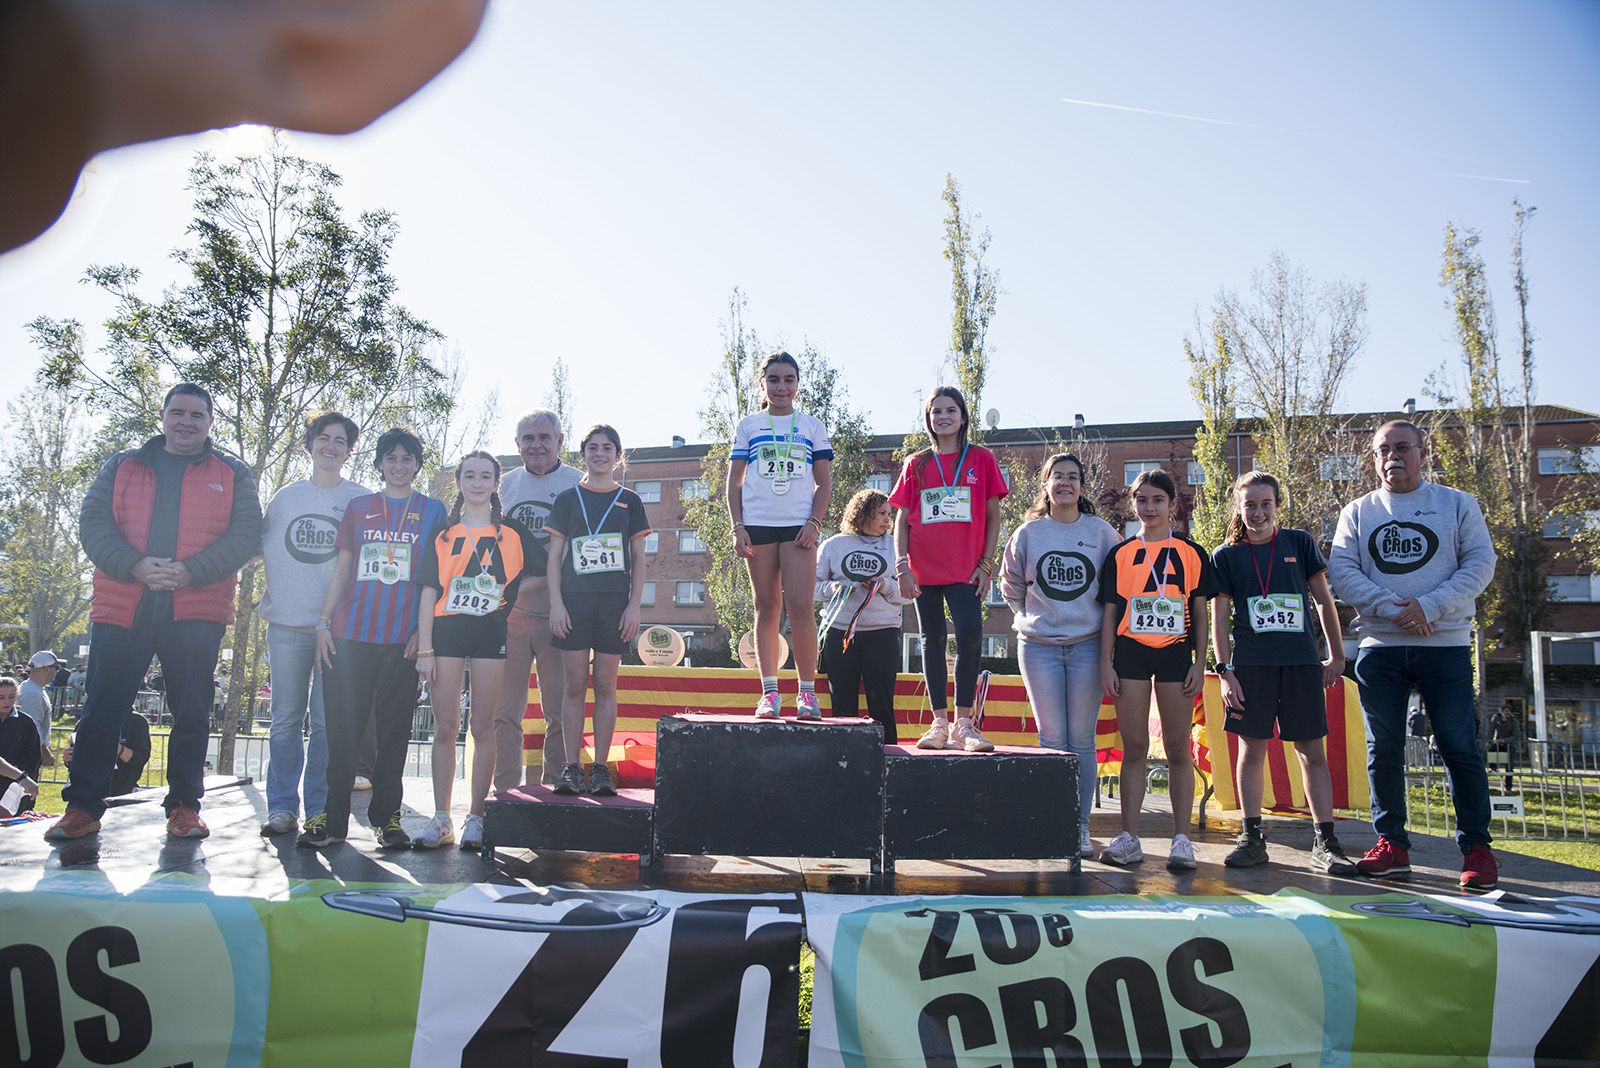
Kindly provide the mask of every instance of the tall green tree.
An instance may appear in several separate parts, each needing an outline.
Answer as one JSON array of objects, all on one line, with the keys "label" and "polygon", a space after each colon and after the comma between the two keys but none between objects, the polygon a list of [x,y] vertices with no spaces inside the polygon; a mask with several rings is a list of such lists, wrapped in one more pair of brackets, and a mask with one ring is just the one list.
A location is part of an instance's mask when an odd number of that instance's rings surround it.
[{"label": "tall green tree", "polygon": [[[1501,356],[1497,318],[1477,230],[1445,225],[1440,283],[1445,290],[1460,349],[1457,375],[1435,375],[1429,387],[1438,403],[1431,438],[1433,461],[1447,483],[1474,495],[1481,506],[1499,558],[1496,579],[1479,599],[1475,635],[1481,657],[1490,625],[1499,624],[1502,644],[1527,649],[1529,632],[1542,627],[1552,612],[1545,583],[1552,551],[1542,532],[1548,511],[1537,490],[1534,339],[1528,313],[1530,294],[1523,253],[1525,233],[1535,211],[1514,200],[1510,248],[1511,279],[1517,307],[1516,352],[1509,370]],[[1531,691],[1531,661],[1523,657],[1524,680]]]},{"label": "tall green tree", "polygon": [[1226,332],[1220,323],[1214,323],[1208,335],[1196,330],[1196,338],[1184,338],[1184,351],[1190,368],[1189,387],[1201,414],[1201,423],[1195,434],[1194,459],[1200,465],[1204,481],[1194,492],[1194,504],[1190,519],[1190,536],[1207,549],[1212,551],[1226,540],[1234,475],[1227,453],[1228,440],[1236,425],[1235,390],[1232,361]]},{"label": "tall green tree", "polygon": [[[736,555],[725,495],[730,448],[739,419],[760,409],[759,365],[770,349],[746,323],[748,301],[743,291],[734,288],[723,325],[723,346],[700,414],[702,431],[711,445],[701,464],[707,495],[685,502],[685,524],[694,528],[707,551],[707,592],[720,624],[728,630],[732,643],[753,626],[753,603],[744,561]],[[841,371],[809,342],[794,353],[802,369],[797,407],[824,422],[833,451],[832,490],[823,535],[834,533],[848,497],[863,487],[870,472],[866,449],[871,432],[865,415],[851,405]]]},{"label": "tall green tree", "polygon": [[[137,266],[91,266],[85,277],[115,298],[115,309],[104,325],[106,340],[95,358],[87,356],[79,322],[41,317],[30,324],[33,339],[44,355],[42,378],[49,388],[84,404],[126,448],[154,431],[162,389],[176,380],[194,381],[212,391],[216,405],[213,441],[241,458],[258,477],[264,498],[290,478],[300,457],[299,438],[305,418],[314,411],[337,406],[365,426],[397,421],[424,422],[451,408],[454,399],[430,353],[441,334],[398,303],[389,259],[399,226],[392,212],[371,209],[349,220],[335,197],[342,179],[330,167],[293,154],[279,133],[261,153],[222,162],[205,152],[197,155],[188,173],[194,214],[172,258],[185,269],[182,280],[154,298],[145,295]],[[240,575],[221,760],[231,762],[234,734],[245,717],[260,662],[256,625],[258,561]]]},{"label": "tall green tree", "polygon": [[975,230],[979,216],[963,206],[960,188],[953,175],[947,173],[942,198],[946,208],[944,258],[950,267],[952,308],[950,354],[956,383],[965,396],[973,419],[968,433],[973,441],[981,441],[984,429],[982,398],[988,380],[990,355],[987,338],[1000,291],[999,278],[986,260],[992,236],[988,229]]},{"label": "tall green tree", "polygon": [[62,650],[64,639],[83,630],[89,604],[89,563],[76,536],[78,511],[96,466],[81,410],[71,399],[36,387],[18,397],[9,424],[0,471],[0,624],[25,628],[28,649]]}]

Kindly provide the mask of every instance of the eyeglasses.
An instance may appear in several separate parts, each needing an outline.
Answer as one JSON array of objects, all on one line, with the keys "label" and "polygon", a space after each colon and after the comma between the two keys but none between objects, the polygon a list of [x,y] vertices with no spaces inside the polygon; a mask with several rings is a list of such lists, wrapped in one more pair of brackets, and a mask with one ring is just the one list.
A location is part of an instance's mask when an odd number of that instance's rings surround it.
[{"label": "eyeglasses", "polygon": [[1392,445],[1381,445],[1374,448],[1374,453],[1381,457],[1404,457],[1417,450],[1418,446],[1408,442],[1399,442]]}]

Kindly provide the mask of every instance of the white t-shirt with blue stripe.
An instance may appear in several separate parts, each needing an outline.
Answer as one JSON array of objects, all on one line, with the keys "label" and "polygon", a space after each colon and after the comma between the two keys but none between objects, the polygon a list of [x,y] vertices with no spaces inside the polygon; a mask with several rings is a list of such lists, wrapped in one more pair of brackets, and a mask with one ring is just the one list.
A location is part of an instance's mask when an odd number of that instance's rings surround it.
[{"label": "white t-shirt with blue stripe", "polygon": [[[764,410],[742,418],[737,427],[731,458],[744,460],[746,464],[741,491],[743,522],[748,526],[790,527],[804,524],[811,512],[811,503],[815,488],[814,463],[818,460],[831,460],[833,455],[824,424],[817,418],[799,411],[783,416],[772,416]],[[787,492],[779,495],[773,491],[775,478],[781,478],[786,471],[790,471]],[[792,471],[783,464],[790,458],[799,463]]]}]

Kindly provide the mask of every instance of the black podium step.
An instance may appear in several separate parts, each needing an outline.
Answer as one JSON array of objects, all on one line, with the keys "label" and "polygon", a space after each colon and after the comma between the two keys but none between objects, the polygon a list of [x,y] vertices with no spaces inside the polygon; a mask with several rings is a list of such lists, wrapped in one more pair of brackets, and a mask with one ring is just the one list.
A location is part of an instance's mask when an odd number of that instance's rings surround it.
[{"label": "black podium step", "polygon": [[875,871],[880,861],[884,767],[881,726],[869,718],[827,719],[812,723],[789,720],[765,721],[746,716],[690,713],[661,717],[657,730],[655,854],[696,854],[871,859]]},{"label": "black podium step", "polygon": [[654,790],[622,788],[616,796],[557,795],[550,786],[530,784],[514,789],[504,797],[486,802],[484,827],[485,855],[492,859],[495,847],[638,854],[648,864],[651,851]]},{"label": "black podium step", "polygon": [[885,746],[884,846],[886,867],[891,870],[897,859],[1071,859],[1078,868],[1078,756],[1054,750],[1002,746],[990,753],[916,749],[913,745]]}]

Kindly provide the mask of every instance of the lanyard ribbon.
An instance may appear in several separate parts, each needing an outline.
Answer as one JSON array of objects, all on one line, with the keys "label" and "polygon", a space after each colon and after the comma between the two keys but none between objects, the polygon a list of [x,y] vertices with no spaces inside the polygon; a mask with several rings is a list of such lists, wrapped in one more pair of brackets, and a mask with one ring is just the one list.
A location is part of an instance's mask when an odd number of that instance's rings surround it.
[{"label": "lanyard ribbon", "polygon": [[933,450],[933,454],[940,481],[946,491],[945,496],[949,498],[954,496],[955,491],[970,443],[964,444],[951,478],[946,481],[936,445]]},{"label": "lanyard ribbon", "polygon": [[390,499],[387,494],[380,491],[383,506],[385,534],[391,536],[386,538],[386,554],[388,563],[393,563],[395,558],[394,544],[399,534],[403,529],[406,517],[410,512],[411,503],[416,494],[413,490],[408,493],[405,504],[398,514],[398,519],[392,530],[389,514],[389,505]]},{"label": "lanyard ribbon", "polygon": [[1258,579],[1258,583],[1263,597],[1268,596],[1270,592],[1269,587],[1276,554],[1275,549],[1278,532],[1278,528],[1274,527],[1273,535],[1269,544],[1269,557],[1265,579],[1263,579],[1260,566],[1255,556],[1253,546],[1250,547],[1249,554]]},{"label": "lanyard ribbon", "polygon": [[589,536],[593,536],[600,531],[614,506],[620,498],[623,487],[619,485],[616,492],[612,498],[601,518],[598,525],[591,524],[589,518],[583,495],[585,489],[579,485],[578,498],[583,519]]},{"label": "lanyard ribbon", "polygon": [[1141,542],[1144,546],[1153,582],[1156,588],[1156,597],[1166,597],[1166,583],[1163,571],[1158,573],[1156,566],[1156,559],[1169,548],[1172,539],[1170,533],[1168,537],[1162,544],[1161,553],[1152,553],[1149,542],[1141,537]]}]

